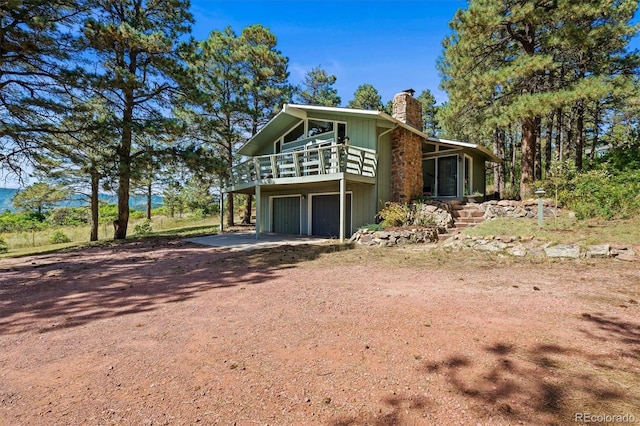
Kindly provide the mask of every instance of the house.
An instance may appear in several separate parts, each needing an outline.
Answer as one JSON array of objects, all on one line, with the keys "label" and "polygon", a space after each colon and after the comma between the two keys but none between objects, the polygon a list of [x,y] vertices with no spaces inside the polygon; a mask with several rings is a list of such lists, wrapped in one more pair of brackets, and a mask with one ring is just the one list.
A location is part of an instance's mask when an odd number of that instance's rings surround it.
[{"label": "house", "polygon": [[463,200],[464,195],[476,192],[485,193],[485,163],[501,161],[488,150],[476,144],[435,138],[422,133],[421,103],[412,96],[412,89],[394,96],[392,116],[385,112],[332,107],[285,104],[280,112],[240,149],[238,153],[251,158],[231,168],[223,192],[255,194],[256,212],[256,237],[262,232],[267,232],[338,237],[342,241],[359,227],[374,222],[376,214],[387,201],[406,202],[425,195],[442,200]]}]

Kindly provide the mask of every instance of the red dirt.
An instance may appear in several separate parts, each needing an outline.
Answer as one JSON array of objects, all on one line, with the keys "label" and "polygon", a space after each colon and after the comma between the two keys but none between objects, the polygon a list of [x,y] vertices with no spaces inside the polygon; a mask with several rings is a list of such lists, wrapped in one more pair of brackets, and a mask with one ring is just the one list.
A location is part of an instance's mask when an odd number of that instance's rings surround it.
[{"label": "red dirt", "polygon": [[0,425],[210,424],[439,425],[575,424],[575,413],[631,415],[640,423],[640,272],[637,265],[613,261],[570,261],[538,264],[484,256],[471,258],[418,249],[335,250],[332,246],[303,246],[247,253],[233,253],[176,241],[158,241],[126,244],[0,261]]}]

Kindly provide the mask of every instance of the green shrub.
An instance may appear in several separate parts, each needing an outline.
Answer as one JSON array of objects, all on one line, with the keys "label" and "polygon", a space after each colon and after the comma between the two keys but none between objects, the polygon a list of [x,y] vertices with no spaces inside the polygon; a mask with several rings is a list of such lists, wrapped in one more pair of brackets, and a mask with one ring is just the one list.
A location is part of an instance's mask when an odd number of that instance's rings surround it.
[{"label": "green shrub", "polygon": [[134,227],[134,233],[137,235],[142,236],[150,234],[153,230],[151,224],[151,220],[147,219],[145,219],[145,220],[138,224]]},{"label": "green shrub", "polygon": [[593,170],[578,174],[572,181],[572,188],[561,195],[567,207],[574,211],[579,219],[598,217],[609,219],[614,218],[628,218],[640,214],[640,170],[629,170],[623,171],[611,170],[606,167],[598,170]]},{"label": "green shrub", "polygon": [[146,217],[146,213],[142,211],[135,210],[131,210],[130,213],[130,219],[141,219]]},{"label": "green shrub", "polygon": [[380,231],[384,230],[384,227],[380,224],[367,224],[363,226],[362,225],[361,229],[365,229],[369,231]]},{"label": "green shrub", "polygon": [[514,184],[516,185],[506,185],[506,186],[502,194],[502,198],[509,200],[519,200],[520,198],[520,188],[518,184]]},{"label": "green shrub", "polygon": [[197,221],[203,220],[205,218],[206,214],[204,209],[196,209],[194,210],[193,211],[191,217],[192,220]]},{"label": "green shrub", "polygon": [[59,244],[71,242],[70,238],[62,231],[60,230],[56,230],[58,231],[55,231],[50,235],[48,240],[50,244]]},{"label": "green shrub", "polygon": [[78,208],[65,207],[52,210],[47,218],[47,222],[56,226],[75,226],[87,224],[89,221],[89,212],[87,208]]},{"label": "green shrub", "polygon": [[9,251],[9,247],[7,243],[5,242],[3,238],[0,237],[0,253],[6,253]]},{"label": "green shrub", "polygon": [[411,215],[411,211],[408,205],[394,202],[387,202],[384,207],[376,216],[380,221],[380,225],[384,227],[384,228],[397,226],[401,226],[410,221]]}]

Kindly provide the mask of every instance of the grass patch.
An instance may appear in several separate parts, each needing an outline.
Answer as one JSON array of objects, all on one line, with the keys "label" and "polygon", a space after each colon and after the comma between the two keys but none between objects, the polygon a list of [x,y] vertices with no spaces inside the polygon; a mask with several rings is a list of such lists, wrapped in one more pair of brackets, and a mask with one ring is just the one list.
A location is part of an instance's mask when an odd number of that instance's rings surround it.
[{"label": "grass patch", "polygon": [[537,219],[514,219],[500,218],[484,222],[476,227],[465,229],[466,235],[475,236],[503,235],[517,237],[528,237],[532,236],[551,243],[566,244],[581,244],[588,245],[609,243],[610,244],[640,245],[640,217],[616,220],[593,219],[589,220],[579,220],[568,217],[560,217],[556,219],[546,219],[542,228],[538,227]]},{"label": "grass patch", "polygon": [[[113,228],[104,224],[99,227],[99,242],[89,242],[89,226],[63,227],[34,232],[25,232],[7,233],[0,235],[7,244],[9,249],[8,253],[0,254],[0,258],[17,257],[55,252],[63,249],[76,248],[113,241]],[[161,216],[153,218],[151,222],[153,230],[143,235],[136,235],[133,231],[138,224],[143,223],[146,219],[129,220],[129,234],[127,240],[132,239],[167,237],[190,237],[213,234],[219,230],[219,217],[196,220],[189,218],[173,218]],[[69,238],[70,242],[52,244],[51,236],[56,233],[62,233]]]}]

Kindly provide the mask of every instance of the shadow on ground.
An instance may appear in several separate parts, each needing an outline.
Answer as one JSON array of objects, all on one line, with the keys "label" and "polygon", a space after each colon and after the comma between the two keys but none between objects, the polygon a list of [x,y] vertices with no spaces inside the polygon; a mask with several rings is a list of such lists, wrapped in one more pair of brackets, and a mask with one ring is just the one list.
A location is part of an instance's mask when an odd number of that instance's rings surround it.
[{"label": "shadow on ground", "polygon": [[99,319],[154,310],[163,304],[185,301],[205,291],[239,285],[258,285],[275,278],[282,269],[293,268],[298,263],[314,259],[325,253],[347,249],[349,246],[327,245],[323,246],[315,245],[287,246],[243,253],[229,252],[219,248],[205,247],[180,241],[157,240],[124,243],[20,259],[0,271],[0,334],[6,334],[34,330],[45,332],[62,327],[74,327]]},{"label": "shadow on ground", "polygon": [[[640,324],[597,313],[585,314],[580,317],[576,335],[583,333],[588,339],[579,344],[568,342],[563,345],[538,344],[529,348],[520,348],[510,343],[498,341],[482,348],[482,355],[454,354],[440,360],[424,361],[419,368],[419,373],[430,383],[436,381],[445,384],[456,398],[462,398],[479,424],[517,424],[562,425],[576,423],[576,414],[585,413],[635,416],[636,422],[640,417],[640,395],[638,361],[640,350]],[[388,414],[378,417],[363,413],[355,417],[339,418],[333,426],[362,425],[406,425],[407,416],[415,418],[432,411],[435,403],[426,397],[417,402],[414,396],[393,394],[379,401],[391,410]]]}]

